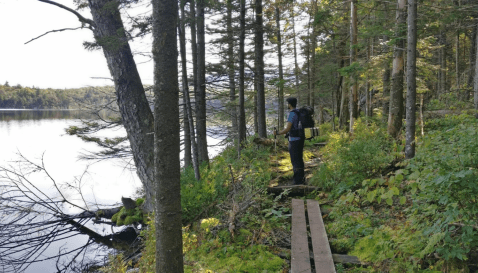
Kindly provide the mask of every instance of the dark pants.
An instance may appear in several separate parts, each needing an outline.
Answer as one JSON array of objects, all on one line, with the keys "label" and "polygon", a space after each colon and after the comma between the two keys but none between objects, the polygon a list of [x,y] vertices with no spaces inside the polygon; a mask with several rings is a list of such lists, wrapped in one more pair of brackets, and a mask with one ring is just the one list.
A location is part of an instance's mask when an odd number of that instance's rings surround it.
[{"label": "dark pants", "polygon": [[293,167],[294,177],[293,175],[294,184],[303,184],[304,182],[304,166],[303,155],[304,139],[300,139],[302,140],[290,141],[289,142],[289,147],[288,145],[291,161]]}]

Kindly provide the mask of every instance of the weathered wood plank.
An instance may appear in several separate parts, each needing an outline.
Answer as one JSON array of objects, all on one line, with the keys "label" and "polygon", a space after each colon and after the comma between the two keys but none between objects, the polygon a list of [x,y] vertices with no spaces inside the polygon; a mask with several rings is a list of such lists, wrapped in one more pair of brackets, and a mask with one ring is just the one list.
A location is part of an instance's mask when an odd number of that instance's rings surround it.
[{"label": "weathered wood plank", "polygon": [[359,264],[364,264],[357,258],[359,257],[346,255],[338,254],[332,254],[333,259],[334,263],[342,263]]},{"label": "weathered wood plank", "polygon": [[297,199],[292,199],[292,224],[291,247],[291,273],[311,273],[311,266],[309,258],[309,254],[308,239],[304,204],[303,200]]},{"label": "weathered wood plank", "polygon": [[320,210],[319,203],[315,200],[307,200],[307,208],[311,235],[314,257],[315,268],[317,273],[336,273],[334,265],[331,251],[326,232],[322,217]]}]

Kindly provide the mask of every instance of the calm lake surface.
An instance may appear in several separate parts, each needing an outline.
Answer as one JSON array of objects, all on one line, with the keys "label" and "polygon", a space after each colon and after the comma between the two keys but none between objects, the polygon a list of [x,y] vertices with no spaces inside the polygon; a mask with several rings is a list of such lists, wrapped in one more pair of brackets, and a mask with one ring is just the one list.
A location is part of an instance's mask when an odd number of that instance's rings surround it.
[{"label": "calm lake surface", "polygon": [[[68,126],[80,124],[79,119],[88,117],[77,111],[45,110],[40,111],[34,110],[0,110],[0,166],[9,166],[19,159],[19,152],[28,159],[40,164],[42,156],[46,168],[57,182],[65,184],[73,181],[87,172],[82,178],[83,184],[82,188],[87,202],[91,204],[96,203],[113,205],[120,202],[122,196],[127,197],[133,196],[135,191],[142,185],[134,172],[127,168],[127,162],[120,160],[111,160],[94,163],[77,159],[81,153],[95,152],[101,150],[94,144],[85,142],[74,136],[66,135],[65,130]],[[59,248],[64,247],[72,249],[79,246],[87,240],[87,236],[77,236],[67,242],[61,242],[51,246],[43,256],[58,252]],[[54,260],[31,265],[26,272],[37,273],[43,273],[56,272]],[[50,180],[38,176],[34,184],[47,192],[54,192],[54,187]],[[102,132],[100,136],[107,137],[123,136],[127,133],[122,129]],[[84,203],[78,195],[65,189],[65,193],[78,205],[84,207]],[[101,234],[109,234],[112,228],[98,227],[94,229]],[[215,145],[219,140],[208,138],[209,144]],[[217,154],[221,147],[215,147],[214,151],[210,150],[211,155]],[[78,213],[79,209],[67,208],[69,213]]]}]

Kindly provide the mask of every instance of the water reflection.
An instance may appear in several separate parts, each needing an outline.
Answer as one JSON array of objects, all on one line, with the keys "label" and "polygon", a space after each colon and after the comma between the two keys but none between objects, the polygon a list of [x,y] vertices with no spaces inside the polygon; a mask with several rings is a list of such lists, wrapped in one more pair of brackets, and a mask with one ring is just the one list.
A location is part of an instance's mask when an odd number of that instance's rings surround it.
[{"label": "water reflection", "polygon": [[23,120],[32,120],[55,119],[89,119],[94,118],[94,115],[86,111],[78,110],[29,110],[7,109],[0,109],[0,121]]}]

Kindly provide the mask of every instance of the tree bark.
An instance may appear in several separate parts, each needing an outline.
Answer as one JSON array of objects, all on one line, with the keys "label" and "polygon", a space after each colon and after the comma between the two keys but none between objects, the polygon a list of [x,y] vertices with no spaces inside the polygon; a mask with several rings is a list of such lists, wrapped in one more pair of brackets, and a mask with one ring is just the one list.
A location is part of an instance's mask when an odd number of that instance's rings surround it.
[{"label": "tree bark", "polygon": [[283,76],[282,53],[281,28],[280,27],[280,11],[277,3],[276,5],[275,12],[277,32],[277,39],[278,59],[279,79],[278,104],[279,102],[278,121],[278,128],[284,128],[284,89]]},{"label": "tree bark", "polygon": [[417,0],[408,0],[408,28],[407,51],[407,98],[406,105],[407,109],[406,114],[406,136],[405,157],[408,159],[414,158],[415,153],[416,109],[416,58],[417,36]]},{"label": "tree bark", "polygon": [[406,10],[406,0],[398,0],[397,4],[396,21],[396,43],[394,51],[394,56],[392,74],[392,84],[390,104],[390,109],[388,123],[388,133],[393,137],[397,137],[400,131],[402,125],[403,111],[403,89],[404,67],[404,61],[403,52],[405,48],[405,42]]},{"label": "tree bark", "polygon": [[178,2],[174,0],[153,0],[153,42],[154,78],[154,92],[155,96],[154,111],[155,122],[154,127],[154,151],[156,198],[155,215],[156,237],[156,272],[184,272],[183,266],[182,243],[182,226],[180,184],[180,147],[179,136],[180,132],[179,111],[179,96],[177,59],[178,55],[177,44],[177,26],[175,22],[178,22]]},{"label": "tree bark", "polygon": [[262,0],[255,0],[256,19],[255,40],[255,60],[257,83],[257,105],[258,133],[259,137],[267,137],[266,124],[265,97],[264,69],[264,54],[263,49],[264,45],[263,36],[263,11]]},{"label": "tree bark", "polygon": [[199,161],[201,163],[209,161],[207,142],[206,113],[206,94],[205,71],[205,19],[204,15],[205,7],[205,0],[197,0],[197,51],[198,57],[197,59],[198,63],[197,67],[198,71],[198,85],[196,97],[196,120],[197,138]]},{"label": "tree bark", "polygon": [[200,180],[200,174],[198,156],[198,150],[196,140],[194,125],[194,121],[192,113],[192,108],[190,99],[188,79],[187,76],[187,62],[186,51],[185,28],[185,22],[186,18],[184,8],[185,1],[182,1],[181,6],[181,17],[180,24],[178,28],[179,35],[180,47],[182,70],[182,76],[183,94],[184,100],[185,118],[185,130],[184,134],[190,136],[187,140],[185,136],[185,141],[189,141],[190,145],[192,149],[191,159],[190,159],[193,166],[194,171],[196,180]]},{"label": "tree bark", "polygon": [[[94,33],[95,39],[102,47],[109,69],[114,81],[118,105],[122,118],[122,122],[126,130],[132,151],[137,173],[145,189],[146,195],[145,209],[149,212],[153,210],[153,204],[154,188],[152,183],[154,178],[154,155],[151,147],[153,147],[153,131],[154,121],[153,114],[149,106],[145,93],[130,47],[128,43],[117,2],[108,0],[89,0],[89,5],[95,24]],[[104,11],[108,8],[108,12]]]}]

